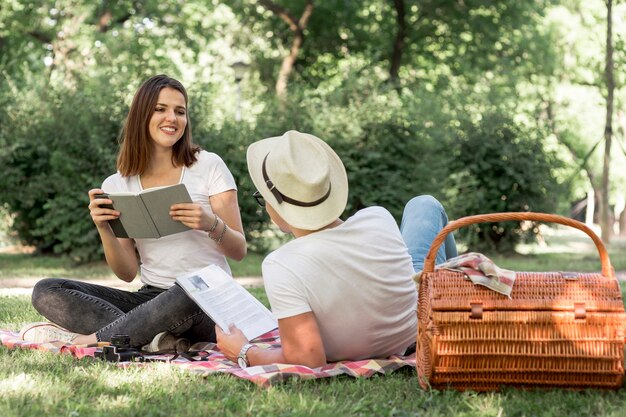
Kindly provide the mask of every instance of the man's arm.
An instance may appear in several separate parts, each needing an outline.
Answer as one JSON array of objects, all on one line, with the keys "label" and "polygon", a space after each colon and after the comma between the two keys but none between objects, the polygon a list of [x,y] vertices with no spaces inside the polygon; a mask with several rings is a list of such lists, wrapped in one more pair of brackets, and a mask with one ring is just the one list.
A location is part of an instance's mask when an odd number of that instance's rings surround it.
[{"label": "man's arm", "polygon": [[[255,346],[247,351],[248,362],[251,366],[275,363],[281,363],[303,365],[314,368],[326,365],[326,357],[316,318],[312,312],[302,314],[278,320],[281,343],[281,348],[273,349],[264,349]],[[248,341],[240,330],[236,326],[231,325],[229,334],[225,333],[216,325],[217,342],[218,346],[225,356],[236,363],[239,352]]]}]

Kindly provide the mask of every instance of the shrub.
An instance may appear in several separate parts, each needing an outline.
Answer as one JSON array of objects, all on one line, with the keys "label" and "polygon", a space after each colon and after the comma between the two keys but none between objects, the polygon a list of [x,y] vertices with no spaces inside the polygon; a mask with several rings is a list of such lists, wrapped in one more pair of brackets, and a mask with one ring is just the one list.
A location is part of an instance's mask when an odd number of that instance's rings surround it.
[{"label": "shrub", "polygon": [[[251,197],[254,188],[247,171],[245,154],[249,143],[294,129],[314,134],[328,142],[344,161],[350,182],[350,194],[344,218],[364,207],[378,204],[386,207],[399,222],[405,203],[413,196],[428,193],[440,198],[454,217],[491,211],[551,211],[557,198],[552,198],[559,189],[551,173],[557,162],[554,155],[543,150],[540,131],[514,124],[506,115],[494,114],[477,123],[458,124],[449,106],[450,98],[423,90],[400,95],[393,89],[378,85],[375,78],[353,77],[340,87],[321,86],[319,90],[291,90],[289,101],[281,103],[270,97],[260,97],[264,109],[253,121],[214,120],[209,116],[220,98],[200,85],[194,86],[191,114],[195,142],[224,158],[236,181],[243,224],[251,250],[264,252],[283,237],[267,236],[269,219]],[[118,133],[127,111],[125,89],[109,86],[106,80],[91,79],[79,82],[76,89],[52,88],[43,85],[23,91],[9,90],[0,91],[0,101],[8,111],[0,112],[0,158],[4,174],[0,179],[0,202],[14,218],[13,229],[23,243],[36,246],[39,251],[66,254],[78,261],[88,261],[103,256],[100,242],[87,210],[87,191],[100,185],[104,178],[114,172]],[[488,227],[480,226],[462,234],[473,244],[486,239],[489,245],[502,250],[523,238],[519,225],[497,225]]]},{"label": "shrub", "polygon": [[68,254],[77,260],[90,260],[100,257],[102,253],[98,236],[88,213],[88,189],[99,186],[104,177],[114,171],[119,123],[123,108],[118,99],[104,89],[90,84],[83,84],[72,93],[66,90],[36,89],[34,93],[13,95],[13,105],[9,114],[4,116],[14,121],[10,126],[20,126],[10,132],[2,132],[2,137],[10,139],[10,143],[0,155],[0,163],[5,167],[4,174],[0,179],[0,193],[3,203],[14,216],[13,228],[22,242],[36,247],[39,252],[47,253]]},{"label": "shrub", "polygon": [[[508,116],[496,112],[484,116],[478,123],[465,122],[451,146],[453,153],[450,168],[451,173],[446,185],[448,200],[452,203],[450,210],[452,217],[457,217],[494,212],[555,212],[562,187],[555,178],[554,172],[561,164],[554,152],[545,149],[542,140],[542,132],[536,128],[522,126],[513,122]],[[520,222],[502,222],[477,224],[460,230],[460,236],[472,250],[508,252],[513,250],[517,243],[530,239],[538,233],[537,227],[521,227]]]}]

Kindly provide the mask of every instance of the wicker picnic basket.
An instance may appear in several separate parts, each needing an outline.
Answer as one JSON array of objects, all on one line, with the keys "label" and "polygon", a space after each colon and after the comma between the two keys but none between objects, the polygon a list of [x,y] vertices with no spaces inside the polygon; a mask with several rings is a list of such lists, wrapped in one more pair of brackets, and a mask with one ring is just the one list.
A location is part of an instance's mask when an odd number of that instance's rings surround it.
[{"label": "wicker picnic basket", "polygon": [[[498,213],[465,217],[448,224],[436,237],[425,260],[419,291],[418,311],[417,362],[418,378],[422,387],[483,391],[496,390],[503,385],[530,387],[607,388],[621,388],[624,375],[624,330],[626,316],[619,286],[603,243],[592,230],[580,222],[556,215],[537,213]],[[496,222],[522,220],[559,223],[584,231],[594,242],[600,256],[602,273],[550,272],[518,272],[510,298],[465,279],[463,273],[443,269],[435,270],[436,253],[448,234],[461,227],[483,222]]]}]

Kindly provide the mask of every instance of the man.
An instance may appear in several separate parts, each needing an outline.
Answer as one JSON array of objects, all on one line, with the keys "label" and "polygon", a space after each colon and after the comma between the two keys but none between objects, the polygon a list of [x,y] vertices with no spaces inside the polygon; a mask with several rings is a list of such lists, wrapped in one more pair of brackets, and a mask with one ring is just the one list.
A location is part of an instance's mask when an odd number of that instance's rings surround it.
[{"label": "man", "polygon": [[[278,320],[282,347],[278,349],[263,349],[250,343],[235,325],[226,332],[216,326],[218,346],[229,359],[236,361],[243,367],[273,363],[299,364],[314,368],[322,366],[328,362],[403,355],[415,344],[417,329],[417,297],[412,260],[399,229],[390,213],[382,207],[364,208],[343,222],[339,217],[345,209],[348,195],[348,182],[345,169],[339,157],[325,142],[310,134],[288,131],[282,136],[265,139],[251,145],[247,152],[248,171],[258,191],[255,195],[259,204],[263,205],[271,219],[282,231],[293,234],[295,238],[267,256],[262,266],[265,287],[273,312]],[[447,221],[440,204],[430,204],[440,222],[428,222],[436,233]],[[432,233],[425,237],[432,242]],[[437,202],[429,196],[428,202]],[[423,204],[417,204],[416,213]]]}]

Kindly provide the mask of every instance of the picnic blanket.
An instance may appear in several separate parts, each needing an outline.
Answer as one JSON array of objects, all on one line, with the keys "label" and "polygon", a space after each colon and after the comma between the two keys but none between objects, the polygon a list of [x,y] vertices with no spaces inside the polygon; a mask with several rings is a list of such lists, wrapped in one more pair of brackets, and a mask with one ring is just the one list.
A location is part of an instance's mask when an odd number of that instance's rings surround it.
[{"label": "picnic blanket", "polygon": [[[312,369],[305,366],[285,364],[275,364],[259,366],[254,366],[242,369],[236,364],[227,359],[219,350],[214,343],[207,343],[201,345],[201,353],[192,359],[201,358],[205,360],[192,360],[172,354],[162,355],[143,355],[150,361],[166,362],[185,370],[206,375],[218,373],[226,373],[252,382],[260,386],[266,387],[286,380],[297,379],[305,380],[345,375],[357,378],[362,377],[366,378],[378,374],[387,374],[404,367],[415,368],[415,353],[409,356],[394,356],[383,359],[369,359],[357,361],[343,361]],[[57,353],[70,354],[77,358],[93,358],[98,347],[69,345],[62,342],[38,343],[26,342],[18,339],[19,333],[8,330],[0,330],[0,344],[10,349],[20,348],[25,349],[34,349]],[[281,346],[278,331],[274,330],[254,340],[254,343],[262,347],[272,347]],[[124,367],[146,366],[151,362],[116,362],[117,366]],[[197,348],[197,344],[191,348]]]}]

